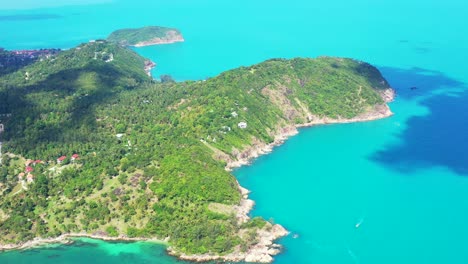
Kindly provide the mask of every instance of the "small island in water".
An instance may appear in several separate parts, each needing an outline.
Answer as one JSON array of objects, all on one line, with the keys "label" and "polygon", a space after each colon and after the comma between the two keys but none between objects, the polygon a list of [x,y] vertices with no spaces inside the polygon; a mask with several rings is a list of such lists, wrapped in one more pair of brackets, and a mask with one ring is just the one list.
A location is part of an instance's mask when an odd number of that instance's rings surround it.
[{"label": "small island in water", "polygon": [[111,42],[115,42],[125,46],[130,46],[139,47],[155,45],[166,44],[170,44],[178,42],[184,42],[184,38],[179,30],[174,28],[161,27],[157,26],[149,26],[145,27],[132,29],[123,29],[112,32],[109,36],[107,40]]},{"label": "small island in water", "polygon": [[[14,65],[0,72],[0,142],[2,149],[0,172],[0,250],[23,248],[45,243],[68,241],[70,237],[83,236],[112,240],[165,240],[169,245],[168,252],[182,259],[201,261],[216,260],[258,262],[271,262],[282,247],[273,241],[289,233],[282,226],[257,217],[248,217],[255,202],[248,199],[248,191],[240,186],[230,171],[280,144],[288,137],[297,133],[297,127],[320,124],[367,121],[386,117],[392,114],[387,104],[395,94],[377,68],[367,63],[351,59],[329,57],[284,59],[273,59],[254,65],[230,70],[205,81],[157,82],[147,75],[148,61],[125,46],[163,42],[164,37],[121,37],[133,35],[124,30],[115,34],[112,41],[95,41],[33,61],[26,65]],[[12,60],[13,53],[9,53],[8,60]]]}]

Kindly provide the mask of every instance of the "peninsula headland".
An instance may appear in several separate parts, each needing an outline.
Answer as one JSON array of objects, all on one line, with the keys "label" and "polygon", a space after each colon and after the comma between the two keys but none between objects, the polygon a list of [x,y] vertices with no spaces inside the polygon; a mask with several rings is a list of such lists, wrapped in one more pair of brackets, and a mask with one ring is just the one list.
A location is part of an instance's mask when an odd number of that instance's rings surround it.
[{"label": "peninsula headland", "polygon": [[142,47],[147,46],[166,44],[170,44],[178,42],[184,42],[184,39],[181,33],[178,29],[164,27],[154,26],[150,26],[146,27],[131,29],[123,29],[112,32],[107,39],[108,41],[117,43],[126,46]]}]

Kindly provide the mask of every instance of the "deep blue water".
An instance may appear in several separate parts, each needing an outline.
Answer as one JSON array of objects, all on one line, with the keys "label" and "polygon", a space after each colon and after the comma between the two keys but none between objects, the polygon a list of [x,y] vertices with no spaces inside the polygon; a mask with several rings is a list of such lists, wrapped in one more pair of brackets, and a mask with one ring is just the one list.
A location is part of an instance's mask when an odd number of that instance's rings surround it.
[{"label": "deep blue water", "polygon": [[[410,100],[418,100],[420,104],[430,111],[427,115],[410,118],[407,122],[408,128],[401,133],[401,143],[391,146],[372,155],[372,159],[387,166],[398,170],[402,173],[410,173],[422,168],[430,168],[434,166],[441,166],[449,168],[462,176],[468,176],[467,136],[468,132],[468,92],[464,83],[448,77],[440,72],[432,71],[416,68],[406,71],[397,70],[383,67],[382,72],[389,78],[393,80],[393,84],[406,86],[413,85],[418,90],[406,91],[401,91],[398,97]],[[451,92],[447,90],[454,87],[460,87]],[[438,92],[435,96],[427,95],[432,92]]]},{"label": "deep blue water", "polygon": [[[172,26],[181,29],[187,42],[177,44],[141,48],[135,50],[158,63],[153,75],[170,74],[179,80],[198,79],[214,76],[225,70],[275,57],[312,57],[323,55],[351,57],[376,64],[398,93],[398,98],[390,105],[395,115],[390,118],[373,122],[307,128],[271,153],[234,172],[241,184],[252,191],[251,197],[258,203],[252,215],[259,215],[282,224],[298,237],[289,236],[280,241],[286,248],[274,263],[468,263],[468,141],[468,92],[467,87],[468,29],[468,3],[460,0],[416,0],[412,1],[394,0],[340,0],[318,1],[292,0],[286,2],[261,0],[217,1],[210,0],[138,1],[123,0],[105,1],[90,5],[82,5],[86,0],[63,1],[61,6],[53,1],[29,1],[23,9],[17,3],[0,4],[0,45],[10,49],[54,47],[68,48],[90,39],[103,38],[115,29],[148,25]],[[175,263],[173,259],[145,244],[128,244],[140,250],[128,252],[126,245],[100,242],[101,247],[87,245],[62,247],[57,252],[59,263],[76,263],[82,255],[99,254],[100,264],[108,261],[126,263]],[[37,262],[46,263],[47,249],[0,254],[0,263]],[[126,252],[125,258],[118,257],[121,251]]]}]

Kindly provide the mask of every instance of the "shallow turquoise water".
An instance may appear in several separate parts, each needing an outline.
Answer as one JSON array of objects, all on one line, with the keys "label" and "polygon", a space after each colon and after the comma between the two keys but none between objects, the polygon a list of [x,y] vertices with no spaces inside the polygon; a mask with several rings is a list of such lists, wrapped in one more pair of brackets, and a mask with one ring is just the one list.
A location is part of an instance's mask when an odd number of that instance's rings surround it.
[{"label": "shallow turquoise water", "polygon": [[[115,29],[153,24],[180,27],[186,39],[185,43],[136,49],[140,54],[152,58],[158,65],[153,74],[171,74],[178,80],[207,78],[234,67],[256,63],[268,58],[324,55],[354,57],[378,65],[391,84],[398,90],[399,96],[391,106],[396,115],[388,119],[365,123],[323,126],[304,129],[269,155],[261,157],[250,166],[239,169],[235,173],[242,185],[253,191],[251,197],[258,203],[252,214],[274,219],[299,237],[280,240],[286,250],[274,263],[468,263],[468,142],[468,95],[466,91],[468,47],[467,20],[468,4],[460,0],[402,1],[339,0],[319,1],[292,0],[287,3],[263,0],[215,1],[211,0],[143,1],[117,0],[89,6],[65,6],[50,8],[11,10],[0,7],[0,45],[10,49],[50,47],[71,47],[83,41],[104,37]],[[128,263],[173,263],[175,259],[161,255],[162,247],[145,244],[117,244],[101,242],[105,249],[89,245],[61,247],[57,251],[61,263],[74,263],[83,255],[99,254],[103,262]],[[47,263],[48,249],[0,254],[0,262]],[[138,250],[124,254],[135,259],[120,258],[108,253],[128,246]]]},{"label": "shallow turquoise water", "polygon": [[161,264],[188,263],[186,262],[178,261],[174,258],[167,256],[164,247],[158,244],[146,242],[129,243],[123,242],[116,242],[110,243],[102,241],[85,238],[75,239],[73,246],[61,245],[51,245],[41,248],[18,251],[12,251],[0,254],[0,263],[5,264],[55,263],[71,264],[94,263],[99,264],[114,263],[156,263]]}]

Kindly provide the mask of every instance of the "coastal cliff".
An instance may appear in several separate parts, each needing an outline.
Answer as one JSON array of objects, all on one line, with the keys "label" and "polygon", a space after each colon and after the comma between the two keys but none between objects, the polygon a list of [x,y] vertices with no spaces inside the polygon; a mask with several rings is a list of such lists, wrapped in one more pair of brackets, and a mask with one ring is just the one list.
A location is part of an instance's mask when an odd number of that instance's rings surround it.
[{"label": "coastal cliff", "polygon": [[153,26],[149,26],[147,27],[131,29],[123,29],[112,32],[107,39],[109,41],[118,43],[125,46],[141,47],[154,45],[169,44],[180,42],[184,42],[184,38],[179,30],[172,28]]},{"label": "coastal cliff", "polygon": [[5,131],[2,135],[4,151],[0,173],[0,248],[7,249],[28,247],[41,242],[65,241],[70,237],[78,235],[107,239],[140,240],[164,238],[170,246],[168,251],[180,258],[199,261],[214,260],[262,262],[271,262],[282,248],[274,243],[277,238],[287,235],[285,228],[259,218],[250,218],[249,213],[254,204],[229,170],[267,152],[290,136],[296,134],[298,127],[320,124],[368,121],[392,115],[387,103],[394,98],[394,92],[378,70],[370,64],[350,59],[326,57],[311,59],[274,59],[258,64],[228,71],[205,81],[195,81],[158,83],[148,78],[147,73],[152,64],[121,45],[97,40],[60,53],[53,57],[27,66],[18,71],[0,77],[0,115],[5,116]]}]

